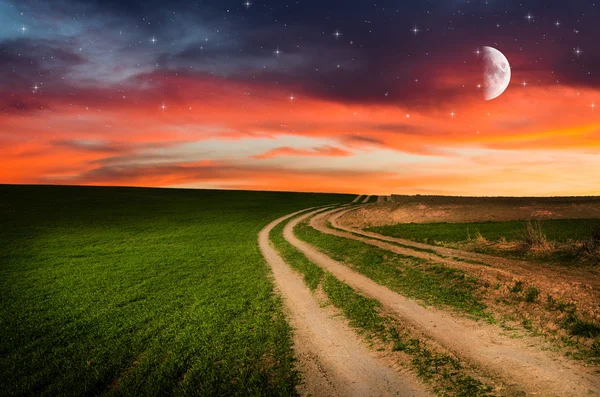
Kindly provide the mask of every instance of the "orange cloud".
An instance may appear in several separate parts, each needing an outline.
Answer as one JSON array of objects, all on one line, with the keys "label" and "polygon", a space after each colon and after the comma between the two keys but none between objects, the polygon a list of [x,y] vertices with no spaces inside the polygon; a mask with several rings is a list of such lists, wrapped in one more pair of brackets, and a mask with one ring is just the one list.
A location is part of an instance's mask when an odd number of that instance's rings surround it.
[{"label": "orange cloud", "polygon": [[275,148],[266,152],[252,157],[256,159],[266,159],[284,156],[320,157],[344,157],[353,155],[350,151],[327,145],[309,149],[288,147],[289,146]]},{"label": "orange cloud", "polygon": [[[157,85],[130,91],[125,99],[120,99],[108,90],[78,92],[76,101],[69,95],[49,93],[43,97],[44,106],[0,113],[0,183],[67,183],[151,186],[182,186],[382,193],[387,192],[465,194],[581,194],[600,193],[582,181],[598,181],[598,164],[589,156],[600,152],[600,107],[590,106],[600,99],[600,90],[556,84],[521,86],[515,82],[499,99],[487,102],[481,100],[474,87],[465,86],[465,96],[457,95],[452,101],[427,107],[381,101],[376,104],[351,104],[299,95],[291,102],[288,90],[275,85],[232,81],[211,77],[170,76],[151,76]],[[269,147],[233,159],[230,149],[259,139],[272,141]],[[282,143],[288,136],[334,143],[296,146]],[[223,141],[221,151],[204,152],[202,141]],[[544,156],[536,155],[536,162],[527,161],[533,152],[545,153],[553,159],[550,163],[543,162]],[[174,148],[194,144],[183,160]],[[310,163],[293,163],[293,157],[314,157]],[[441,165],[431,165],[427,159],[434,158],[448,159]],[[382,160],[376,164],[364,156],[367,152]],[[457,85],[454,79],[443,77],[449,86]],[[501,152],[486,162],[482,157]]]}]

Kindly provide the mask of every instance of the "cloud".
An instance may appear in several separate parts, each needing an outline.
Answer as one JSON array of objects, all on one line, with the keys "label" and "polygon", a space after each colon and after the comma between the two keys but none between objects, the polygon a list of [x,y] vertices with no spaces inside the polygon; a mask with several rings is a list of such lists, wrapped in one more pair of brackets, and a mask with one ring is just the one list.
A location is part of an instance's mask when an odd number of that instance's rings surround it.
[{"label": "cloud", "polygon": [[351,156],[353,153],[347,150],[327,145],[308,149],[304,148],[282,147],[276,148],[264,153],[257,155],[251,157],[255,159],[268,159],[276,157],[285,156],[317,157],[342,157]]}]

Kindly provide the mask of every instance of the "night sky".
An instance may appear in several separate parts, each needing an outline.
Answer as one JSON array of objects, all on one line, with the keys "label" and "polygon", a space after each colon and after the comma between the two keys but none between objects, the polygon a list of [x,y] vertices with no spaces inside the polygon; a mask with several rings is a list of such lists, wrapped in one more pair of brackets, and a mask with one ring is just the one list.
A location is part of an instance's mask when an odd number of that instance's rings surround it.
[{"label": "night sky", "polygon": [[[254,1],[0,0],[0,183],[78,184],[349,192],[377,194],[544,195],[600,194],[600,11],[594,1],[516,1],[504,0],[406,1],[258,0]],[[486,102],[483,97],[483,49],[487,45],[505,54],[513,71],[509,87],[497,98]]]}]

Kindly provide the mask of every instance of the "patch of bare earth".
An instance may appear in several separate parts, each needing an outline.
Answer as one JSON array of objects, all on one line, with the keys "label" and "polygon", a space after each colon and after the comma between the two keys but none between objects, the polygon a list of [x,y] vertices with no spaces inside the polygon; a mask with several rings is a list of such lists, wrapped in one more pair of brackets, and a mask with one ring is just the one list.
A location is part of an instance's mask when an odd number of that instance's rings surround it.
[{"label": "patch of bare earth", "polygon": [[283,299],[291,324],[294,329],[294,347],[298,360],[298,367],[303,376],[304,382],[299,391],[301,395],[324,396],[425,396],[431,395],[412,373],[400,373],[389,367],[361,342],[356,334],[331,306],[321,307],[318,301],[305,284],[300,275],[292,270],[283,260],[269,242],[269,233],[277,224],[294,215],[292,214],[272,222],[259,233],[259,247],[272,270],[277,288]]},{"label": "patch of bare earth", "polygon": [[446,222],[450,223],[541,219],[577,219],[600,218],[600,197],[533,198],[484,198],[462,197],[422,196],[402,196],[392,195],[391,200],[383,203],[374,203],[357,209],[344,217],[344,224],[361,229],[366,227],[391,225],[401,223],[425,223]]},{"label": "patch of bare earth", "polygon": [[[576,396],[600,393],[600,379],[581,363],[567,359],[561,354],[545,350],[545,346],[542,340],[528,335],[522,335],[518,338],[511,337],[499,326],[481,323],[433,308],[425,308],[354,271],[349,267],[333,260],[308,244],[297,239],[292,232],[293,226],[311,214],[296,218],[284,230],[284,237],[311,260],[332,273],[338,278],[367,296],[379,300],[385,309],[403,321],[407,321],[420,329],[431,338],[484,372],[486,375],[503,380],[507,394],[522,392],[547,396]],[[316,229],[322,232],[363,241],[394,252],[431,259],[435,256],[426,252],[409,250],[387,243],[373,240],[328,228],[324,220],[332,211],[313,217],[310,224]],[[474,265],[437,256],[437,261],[458,267],[476,269]],[[502,269],[493,269],[499,277],[509,277],[511,273]]]}]

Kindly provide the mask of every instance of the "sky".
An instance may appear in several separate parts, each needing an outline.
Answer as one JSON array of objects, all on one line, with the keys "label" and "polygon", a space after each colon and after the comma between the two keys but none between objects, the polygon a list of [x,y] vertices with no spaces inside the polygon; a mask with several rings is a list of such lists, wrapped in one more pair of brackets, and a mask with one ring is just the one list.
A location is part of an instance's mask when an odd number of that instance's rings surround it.
[{"label": "sky", "polygon": [[[139,186],[391,194],[507,195],[600,195],[600,7],[593,1],[434,0],[430,1],[284,0],[87,0],[0,0],[0,183]],[[512,73],[509,87],[496,99],[484,100],[484,47],[494,47],[508,59]]]}]

